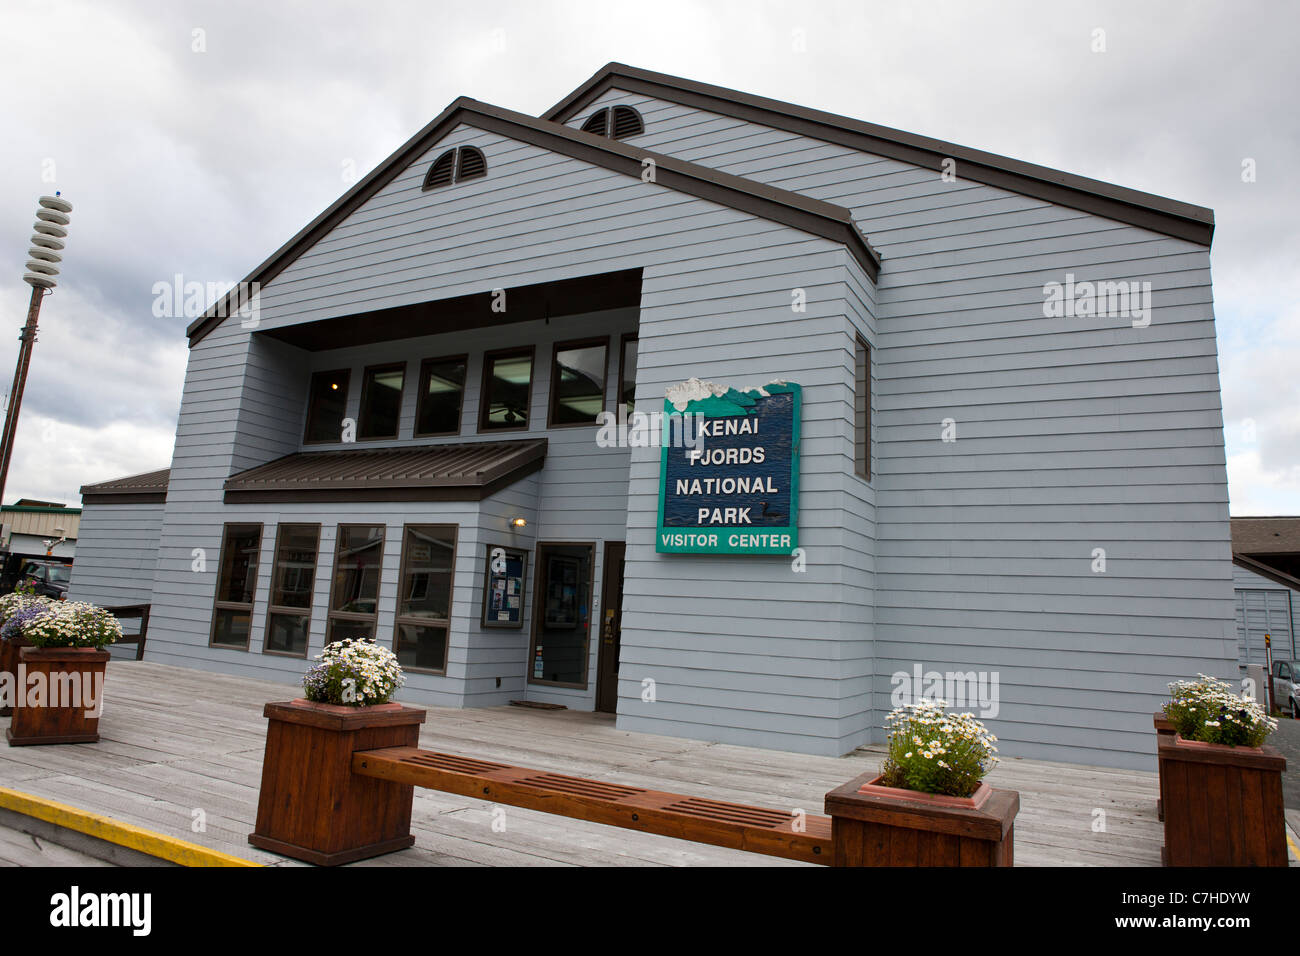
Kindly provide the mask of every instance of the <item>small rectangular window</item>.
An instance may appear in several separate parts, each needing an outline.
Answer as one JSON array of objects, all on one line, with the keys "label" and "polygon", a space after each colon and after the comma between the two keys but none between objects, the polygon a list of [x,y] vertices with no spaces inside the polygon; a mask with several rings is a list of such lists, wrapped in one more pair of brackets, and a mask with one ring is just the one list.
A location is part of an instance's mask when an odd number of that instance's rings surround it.
[{"label": "small rectangular window", "polygon": [[855,337],[854,439],[855,472],[862,477],[869,480],[871,475],[870,460],[871,446],[870,437],[870,348],[861,337]]},{"label": "small rectangular window", "polygon": [[525,349],[515,349],[487,353],[484,358],[483,384],[480,411],[479,431],[502,430],[522,430],[527,428],[530,408],[534,350],[530,347]]},{"label": "small rectangular window", "polygon": [[623,336],[620,364],[619,390],[618,399],[625,411],[629,418],[634,409],[638,354],[638,338],[634,335]]},{"label": "small rectangular window", "polygon": [[608,339],[595,339],[578,342],[556,343],[553,353],[549,426],[595,424],[599,413],[605,409],[605,392]]},{"label": "small rectangular window", "polygon": [[445,672],[447,663],[448,637],[457,534],[455,525],[406,525],[404,531],[395,628],[394,648],[400,664],[405,667],[423,670]]},{"label": "small rectangular window", "polygon": [[350,638],[374,640],[378,606],[378,599],[385,533],[384,525],[340,525],[338,529],[326,643]]},{"label": "small rectangular window", "polygon": [[345,415],[350,375],[349,369],[313,373],[309,391],[307,417],[304,443],[341,442],[343,419]]},{"label": "small rectangular window", "polygon": [[415,435],[421,437],[458,434],[460,429],[462,406],[466,380],[467,356],[460,356],[425,360],[422,364],[419,390]]},{"label": "small rectangular window", "polygon": [[304,657],[307,653],[320,528],[319,524],[282,524],[278,527],[268,611],[267,630],[264,652]]},{"label": "small rectangular window", "polygon": [[224,527],[210,639],[210,645],[248,650],[251,620],[256,587],[262,529],[262,524],[226,524]]},{"label": "small rectangular window", "polygon": [[398,437],[405,368],[405,362],[366,368],[364,373],[358,429],[358,439],[393,439]]}]

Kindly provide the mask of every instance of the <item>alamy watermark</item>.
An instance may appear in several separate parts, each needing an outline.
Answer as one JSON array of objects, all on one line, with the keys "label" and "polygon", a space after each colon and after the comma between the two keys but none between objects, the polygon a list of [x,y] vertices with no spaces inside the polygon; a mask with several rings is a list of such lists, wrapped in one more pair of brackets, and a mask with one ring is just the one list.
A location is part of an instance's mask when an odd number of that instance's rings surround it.
[{"label": "alamy watermark", "polygon": [[191,319],[206,315],[224,319],[231,316],[239,316],[243,328],[255,328],[260,322],[260,304],[261,286],[259,282],[187,281],[183,275],[178,273],[170,281],[162,280],[154,283],[151,290],[153,296],[152,313],[157,318],[184,318]]},{"label": "alamy watermark", "polygon": [[28,671],[26,663],[20,663],[16,673],[8,671],[0,672],[0,707],[60,708],[83,709],[86,717],[98,717],[102,714],[104,674],[78,671]]},{"label": "alamy watermark", "polygon": [[1046,318],[1101,317],[1130,318],[1133,328],[1145,328],[1151,323],[1152,282],[1148,281],[1075,281],[1074,273],[1066,273],[1065,282],[1049,281],[1043,285],[1044,302],[1043,313]]},{"label": "alamy watermark", "polygon": [[981,718],[995,718],[999,711],[999,672],[977,671],[953,672],[923,671],[922,665],[917,663],[911,672],[898,671],[891,674],[891,706],[895,709],[914,703],[922,698],[943,700],[955,708],[977,710]]},{"label": "alamy watermark", "polygon": [[596,420],[599,427],[596,438],[597,445],[602,448],[625,447],[655,447],[688,448],[699,454],[703,454],[704,438],[709,432],[710,425],[705,415],[697,413],[690,414],[653,412],[649,413],[633,410],[630,414],[625,406],[620,406],[617,415],[609,411],[599,412]]}]

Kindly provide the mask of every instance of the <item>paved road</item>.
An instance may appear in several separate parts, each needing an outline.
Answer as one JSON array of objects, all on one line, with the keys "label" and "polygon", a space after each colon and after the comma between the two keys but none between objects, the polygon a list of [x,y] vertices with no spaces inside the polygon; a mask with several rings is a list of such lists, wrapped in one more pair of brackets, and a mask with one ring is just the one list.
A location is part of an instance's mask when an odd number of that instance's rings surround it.
[{"label": "paved road", "polygon": [[1300,810],[1300,721],[1281,716],[1278,728],[1269,738],[1268,742],[1282,753],[1287,758],[1287,769],[1283,776],[1284,805],[1289,809]]}]

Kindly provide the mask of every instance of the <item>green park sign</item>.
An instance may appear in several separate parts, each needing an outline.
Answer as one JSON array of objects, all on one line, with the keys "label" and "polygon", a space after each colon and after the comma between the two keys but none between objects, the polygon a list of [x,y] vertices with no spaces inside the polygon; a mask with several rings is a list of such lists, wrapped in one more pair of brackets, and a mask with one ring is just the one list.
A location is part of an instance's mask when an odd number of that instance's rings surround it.
[{"label": "green park sign", "polygon": [[783,381],[743,391],[693,380],[670,390],[665,401],[665,418],[681,423],[681,441],[663,442],[656,545],[657,552],[740,555],[789,554],[798,546],[797,528],[801,386]]}]

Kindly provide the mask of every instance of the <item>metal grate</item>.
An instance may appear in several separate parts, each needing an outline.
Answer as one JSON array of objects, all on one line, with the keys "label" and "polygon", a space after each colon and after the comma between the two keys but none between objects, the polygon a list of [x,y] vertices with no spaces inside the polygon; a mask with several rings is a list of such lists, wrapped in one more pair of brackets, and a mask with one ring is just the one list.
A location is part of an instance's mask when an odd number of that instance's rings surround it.
[{"label": "metal grate", "polygon": [[448,150],[436,159],[430,168],[423,185],[423,189],[427,190],[447,185],[452,182],[456,156],[456,150]]},{"label": "metal grate", "polygon": [[483,153],[475,147],[461,147],[459,151],[458,168],[455,181],[459,182],[469,179],[486,176],[486,162]]},{"label": "metal grate", "polygon": [[639,113],[633,108],[626,106],[614,106],[612,110],[612,131],[610,135],[615,139],[620,139],[641,134],[644,130],[643,122]]},{"label": "metal grate", "polygon": [[591,115],[582,126],[582,131],[594,134],[600,136],[607,136],[609,113],[609,108],[602,108]]}]

